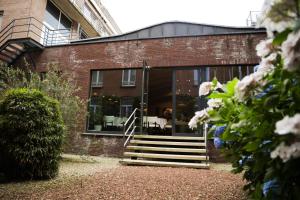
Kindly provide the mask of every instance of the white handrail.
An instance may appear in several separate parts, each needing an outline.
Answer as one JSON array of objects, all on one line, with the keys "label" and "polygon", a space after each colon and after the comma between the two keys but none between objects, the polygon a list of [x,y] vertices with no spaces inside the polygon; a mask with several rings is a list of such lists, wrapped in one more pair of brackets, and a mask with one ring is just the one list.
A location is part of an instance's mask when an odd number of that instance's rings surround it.
[{"label": "white handrail", "polygon": [[138,109],[139,108],[135,108],[131,115],[129,117],[126,121],[124,125],[124,128],[130,120],[133,115],[135,115],[135,114]]},{"label": "white handrail", "polygon": [[205,146],[206,150],[205,149],[206,155],[206,162],[208,162],[208,154],[207,150],[208,152],[207,145],[207,134],[208,124],[206,123],[205,122],[203,126],[205,127],[203,127],[204,131]]},{"label": "white handrail", "polygon": [[132,122],[129,126],[124,134],[126,137],[127,135],[127,134],[130,129],[135,122],[135,119],[136,121],[137,117],[135,117]]},{"label": "white handrail", "polygon": [[129,135],[124,144],[124,146],[125,148],[127,144],[135,130],[137,126],[134,126],[132,130]]},{"label": "white handrail", "polygon": [[[134,133],[137,126],[135,125],[136,121],[139,118],[136,116],[136,112],[140,110],[137,108],[135,108],[133,112],[131,114],[127,120],[124,124],[124,136],[123,134],[124,141],[126,136],[127,137],[126,141],[125,140],[124,146],[125,147],[130,139]],[[132,121],[128,127],[127,129],[126,126],[129,122],[131,119]],[[128,136],[128,132],[131,130],[130,134]]]}]

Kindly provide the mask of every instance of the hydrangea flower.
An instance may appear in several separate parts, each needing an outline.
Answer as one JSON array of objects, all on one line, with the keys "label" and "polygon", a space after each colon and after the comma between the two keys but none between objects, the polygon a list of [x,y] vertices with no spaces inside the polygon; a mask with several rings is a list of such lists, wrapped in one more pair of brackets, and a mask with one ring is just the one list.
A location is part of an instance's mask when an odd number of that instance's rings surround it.
[{"label": "hydrangea flower", "polygon": [[271,53],[274,49],[274,47],[272,43],[273,41],[273,39],[266,39],[268,40],[264,40],[260,41],[260,42],[256,47],[257,55],[260,57],[265,57]]},{"label": "hydrangea flower", "polygon": [[221,134],[225,131],[226,127],[227,126],[219,126],[217,127],[216,128],[214,133],[214,137],[220,137]]},{"label": "hydrangea flower", "polygon": [[199,97],[208,95],[212,90],[217,90],[215,89],[221,88],[221,90],[223,86],[218,81],[217,84],[214,88],[213,85],[215,85],[211,82],[204,82],[200,85],[199,90]]},{"label": "hydrangea flower", "polygon": [[204,82],[200,85],[199,90],[199,97],[208,95],[212,89],[213,83],[211,82]]},{"label": "hydrangea flower", "polygon": [[224,143],[225,142],[218,137],[215,137],[214,140],[214,144],[215,148],[219,149],[223,147]]},{"label": "hydrangea flower", "polygon": [[290,33],[286,41],[283,42],[281,47],[282,51],[282,55],[284,62],[284,69],[286,69],[288,71],[294,71],[298,69],[299,69],[300,59],[300,31],[295,32],[297,33]]},{"label": "hydrangea flower", "polygon": [[209,107],[213,108],[217,108],[223,105],[223,103],[222,99],[216,98],[214,99],[209,99],[207,103]]},{"label": "hydrangea flower", "polygon": [[292,145],[288,146],[285,145],[283,141],[275,150],[271,152],[271,158],[274,159],[278,157],[279,157],[284,161],[282,162],[286,162],[292,158],[296,158],[300,157],[300,142],[293,143]]},{"label": "hydrangea flower", "polygon": [[197,128],[197,125],[200,121],[200,124],[208,120],[209,118],[208,111],[212,109],[211,108],[207,108],[205,109],[204,109],[200,111],[195,112],[195,114],[193,118],[192,118],[188,124],[188,126],[192,129]]},{"label": "hydrangea flower", "polygon": [[276,123],[276,127],[275,132],[279,134],[279,135],[283,135],[287,134],[292,133],[296,135],[300,135],[300,114],[297,114],[292,117],[286,116],[281,120],[277,122]]},{"label": "hydrangea flower", "polygon": [[279,189],[279,184],[277,180],[275,179],[268,181],[263,184],[263,192],[264,196],[268,196],[267,195],[270,191],[274,191],[273,192]]}]

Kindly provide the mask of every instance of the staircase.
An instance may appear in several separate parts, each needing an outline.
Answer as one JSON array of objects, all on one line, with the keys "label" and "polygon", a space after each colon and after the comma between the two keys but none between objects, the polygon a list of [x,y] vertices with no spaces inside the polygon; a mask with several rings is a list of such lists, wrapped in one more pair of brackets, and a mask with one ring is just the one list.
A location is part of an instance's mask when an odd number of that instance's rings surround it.
[{"label": "staircase", "polygon": [[125,147],[124,158],[120,162],[121,164],[128,165],[143,165],[156,166],[177,167],[200,168],[209,168],[208,158],[207,153],[206,146],[205,137],[193,137],[171,136],[144,135],[143,135],[134,135],[133,138],[129,142],[128,146]]},{"label": "staircase", "polygon": [[0,61],[9,64],[13,63],[20,55],[26,52],[36,51],[43,50],[47,46],[51,46],[64,44],[68,44],[72,38],[75,38],[75,33],[72,33],[72,29],[61,29],[53,30],[49,28],[42,22],[32,17],[25,18],[13,19],[8,25],[1,29],[0,34]]}]

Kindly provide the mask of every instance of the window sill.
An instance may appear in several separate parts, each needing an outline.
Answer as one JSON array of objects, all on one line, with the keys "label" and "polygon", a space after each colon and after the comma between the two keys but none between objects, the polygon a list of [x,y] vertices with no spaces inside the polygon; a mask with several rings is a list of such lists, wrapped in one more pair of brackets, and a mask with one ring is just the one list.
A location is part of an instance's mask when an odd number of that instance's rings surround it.
[{"label": "window sill", "polygon": [[93,85],[90,87],[95,88],[102,88],[104,86],[102,85]]},{"label": "window sill", "polygon": [[103,133],[99,132],[89,132],[91,133],[85,132],[87,133],[82,133],[83,136],[103,136],[118,137],[123,137],[123,134],[105,133],[104,131]]},{"label": "window sill", "polygon": [[121,85],[121,87],[128,88],[132,88],[137,86],[135,85]]}]

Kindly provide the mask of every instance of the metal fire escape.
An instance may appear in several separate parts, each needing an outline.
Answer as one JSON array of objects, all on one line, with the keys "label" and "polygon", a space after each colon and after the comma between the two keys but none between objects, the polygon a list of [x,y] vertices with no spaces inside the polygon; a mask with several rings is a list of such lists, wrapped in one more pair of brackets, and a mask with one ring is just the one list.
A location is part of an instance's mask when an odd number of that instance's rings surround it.
[{"label": "metal fire escape", "polygon": [[47,46],[61,45],[69,43],[72,38],[72,34],[71,29],[61,29],[53,30],[44,25],[43,23],[36,19],[32,17],[22,18],[12,20],[9,24],[2,29],[0,33],[0,61],[1,61],[9,65],[13,63],[17,58],[24,53],[35,51],[39,51],[43,50]]}]

